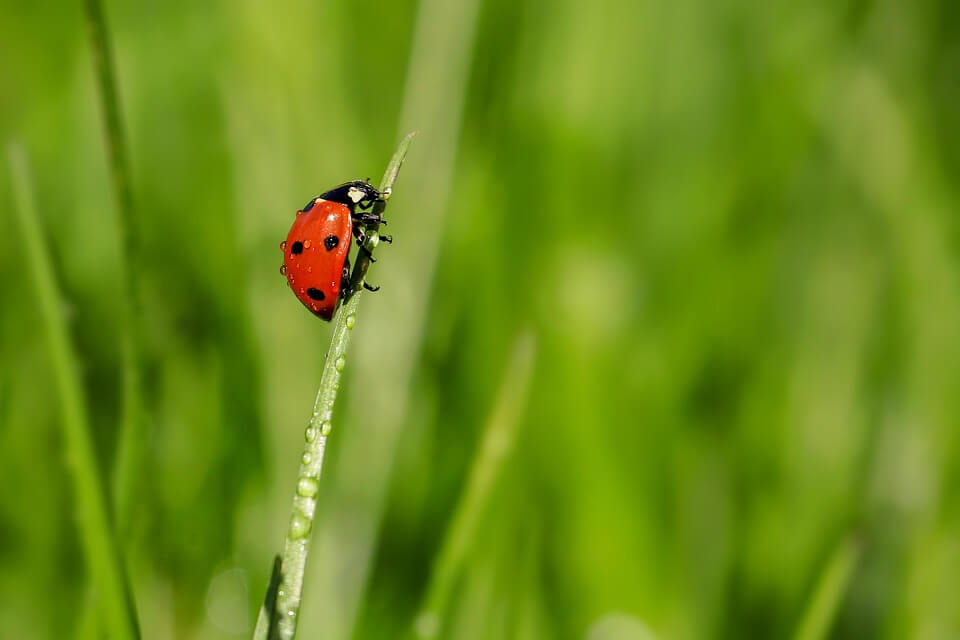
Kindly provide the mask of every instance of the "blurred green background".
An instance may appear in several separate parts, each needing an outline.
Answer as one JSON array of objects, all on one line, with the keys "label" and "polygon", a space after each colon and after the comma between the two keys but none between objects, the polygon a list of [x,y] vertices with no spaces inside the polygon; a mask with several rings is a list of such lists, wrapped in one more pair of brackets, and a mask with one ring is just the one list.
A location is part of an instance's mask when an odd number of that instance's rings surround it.
[{"label": "blurred green background", "polygon": [[[381,174],[402,132],[419,129],[387,213],[395,244],[381,249],[368,279],[384,289],[362,300],[326,461],[301,619],[301,637],[395,638],[411,630],[490,419],[514,434],[467,540],[439,620],[440,637],[473,638],[960,638],[960,344],[956,327],[960,312],[960,4],[951,1],[509,0],[108,2],[106,6],[127,133],[139,246],[134,277],[142,300],[145,455],[138,459],[130,511],[117,526],[144,638],[247,638],[287,523],[303,438],[330,333],[294,299],[279,272],[279,244],[303,203],[335,183]],[[0,141],[22,147],[84,386],[99,464],[111,497],[121,437],[125,260],[87,29],[80,2],[0,1]],[[46,333],[17,219],[6,151],[0,185],[0,632],[3,638],[97,637],[98,621],[82,549]]]}]

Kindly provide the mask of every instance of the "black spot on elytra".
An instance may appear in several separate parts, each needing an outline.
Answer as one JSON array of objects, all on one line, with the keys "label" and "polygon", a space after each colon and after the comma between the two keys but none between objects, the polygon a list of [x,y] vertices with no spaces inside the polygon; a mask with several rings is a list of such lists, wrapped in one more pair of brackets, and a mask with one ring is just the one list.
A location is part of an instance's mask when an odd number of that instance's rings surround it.
[{"label": "black spot on elytra", "polygon": [[324,240],[324,244],[327,250],[327,251],[331,251],[339,245],[339,238],[335,235],[328,235]]},{"label": "black spot on elytra", "polygon": [[304,246],[302,242],[296,240],[291,247],[291,254],[298,254],[302,253]]},{"label": "black spot on elytra", "polygon": [[326,298],[324,294],[321,290],[314,288],[307,289],[307,294],[312,300],[322,301]]}]

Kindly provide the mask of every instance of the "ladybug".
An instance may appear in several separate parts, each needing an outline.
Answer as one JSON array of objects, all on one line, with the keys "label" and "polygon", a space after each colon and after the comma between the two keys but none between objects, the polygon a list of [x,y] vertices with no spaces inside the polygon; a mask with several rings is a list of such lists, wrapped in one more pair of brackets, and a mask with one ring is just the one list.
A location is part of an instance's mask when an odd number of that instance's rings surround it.
[{"label": "ladybug", "polygon": [[[355,180],[336,187],[311,200],[298,212],[285,241],[280,246],[284,254],[284,262],[280,269],[297,298],[315,315],[327,321],[331,319],[340,300],[352,293],[349,289],[350,269],[349,252],[353,235],[357,237],[359,249],[374,261],[364,244],[366,237],[363,228],[368,225],[387,224],[373,209],[373,205],[384,200],[384,195],[366,181]],[[391,236],[379,236],[385,242],[392,242]],[[379,289],[363,283],[364,287],[372,291]]]}]

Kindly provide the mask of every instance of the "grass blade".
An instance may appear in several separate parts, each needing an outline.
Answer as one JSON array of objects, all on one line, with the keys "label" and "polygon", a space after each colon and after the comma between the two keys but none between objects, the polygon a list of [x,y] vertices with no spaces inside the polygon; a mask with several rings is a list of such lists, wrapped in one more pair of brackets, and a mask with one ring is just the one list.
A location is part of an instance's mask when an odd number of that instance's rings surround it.
[{"label": "grass blade", "polygon": [[259,612],[257,621],[253,635],[253,640],[266,640],[276,634],[277,617],[276,614],[276,598],[280,583],[280,577],[281,559],[280,555],[275,555],[270,581],[267,588],[263,603]]},{"label": "grass blade", "polygon": [[[333,320],[333,333],[326,357],[312,416],[306,432],[306,437],[287,535],[281,557],[279,584],[274,599],[269,587],[265,601],[275,599],[276,625],[267,619],[268,607],[262,608],[255,630],[255,638],[266,637],[258,634],[267,631],[268,637],[293,638],[296,632],[302,598],[303,584],[311,532],[316,511],[318,484],[321,473],[326,441],[330,432],[334,406],[340,386],[341,375],[345,366],[347,349],[356,320],[358,303],[364,289],[360,286],[370,263],[370,255],[359,255],[351,277],[354,293],[340,306]],[[389,164],[379,190],[388,198],[415,132],[406,135],[400,143]],[[372,252],[378,241],[376,225],[367,229],[367,248]],[[375,209],[382,213],[387,203],[379,202]]]},{"label": "grass blade", "polygon": [[80,379],[76,355],[70,340],[61,304],[62,298],[36,214],[25,155],[19,147],[12,146],[9,153],[16,204],[15,208],[21,232],[29,270],[32,276],[44,326],[62,413],[61,425],[65,444],[68,467],[71,473],[83,550],[101,612],[102,624],[109,637],[122,640],[140,636],[125,580],[121,558],[111,526],[91,437],[86,403]]},{"label": "grass blade", "polygon": [[827,636],[853,572],[859,552],[859,545],[851,539],[846,539],[835,550],[828,562],[807,605],[796,634],[793,640],[821,640]]},{"label": "grass blade", "polygon": [[98,88],[103,115],[109,162],[108,166],[119,216],[122,262],[120,268],[124,297],[123,311],[125,332],[122,345],[123,369],[123,407],[118,449],[114,472],[114,497],[117,522],[122,529],[128,525],[144,450],[142,367],[143,341],[140,328],[141,309],[138,280],[141,269],[139,258],[141,251],[135,216],[135,208],[125,132],[122,119],[116,80],[115,67],[104,10],[100,0],[84,0],[84,6]]},{"label": "grass blade", "polygon": [[410,296],[406,288],[385,286],[369,318],[362,345],[354,352],[351,375],[357,380],[390,380],[376,395],[361,390],[348,397],[352,414],[360,418],[340,444],[337,471],[332,478],[324,526],[317,536],[315,553],[319,556],[317,581],[322,585],[310,603],[308,616],[322,618],[329,638],[352,638],[355,621],[370,573],[371,562],[398,441],[407,413],[412,378],[428,323],[429,298],[435,265],[449,206],[481,0],[420,0],[405,84],[400,130],[419,129],[416,165],[404,175],[404,189],[421,196],[405,215],[391,220],[391,229],[397,239],[390,252],[391,282],[418,284],[424,295]]}]

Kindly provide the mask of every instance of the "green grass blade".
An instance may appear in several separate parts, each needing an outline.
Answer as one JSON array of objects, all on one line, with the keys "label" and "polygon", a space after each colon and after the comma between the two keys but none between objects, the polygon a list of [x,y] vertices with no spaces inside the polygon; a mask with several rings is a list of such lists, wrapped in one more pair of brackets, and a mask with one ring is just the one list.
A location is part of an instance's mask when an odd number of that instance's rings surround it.
[{"label": "green grass blade", "polygon": [[[363,291],[362,283],[371,262],[371,253],[376,247],[379,241],[378,231],[379,225],[367,227],[366,253],[358,252],[355,266],[351,275],[351,285],[354,291],[339,311],[339,317],[345,318],[355,311]],[[376,203],[372,212],[380,214],[384,212],[386,205],[410,145],[417,132],[413,131],[406,134],[399,144],[383,176],[379,189],[384,196],[384,200]]]},{"label": "green grass blade", "polygon": [[[318,484],[321,475],[326,441],[331,429],[334,405],[340,388],[341,375],[346,363],[346,353],[357,316],[357,307],[363,291],[360,285],[370,263],[370,255],[360,255],[350,278],[355,291],[338,309],[333,320],[333,332],[322,372],[320,386],[306,433],[306,437],[287,535],[281,556],[279,583],[273,595],[274,580],[268,588],[265,603],[275,600],[276,626],[268,618],[269,607],[265,606],[261,609],[253,638],[276,637],[288,640],[294,637],[298,622],[311,532],[316,511]],[[389,197],[410,144],[416,133],[412,132],[403,137],[387,168],[379,190]],[[378,242],[376,226],[368,227],[367,247],[371,253]],[[387,203],[379,202],[375,209],[382,213]]]},{"label": "green grass blade", "polygon": [[448,608],[453,585],[463,565],[468,551],[475,540],[479,522],[486,510],[490,495],[505,461],[512,451],[521,417],[527,399],[535,356],[535,345],[532,336],[525,334],[517,338],[493,410],[484,430],[482,441],[472,463],[468,479],[434,563],[425,597],[414,626],[415,638],[436,638]]},{"label": "green grass blade", "polygon": [[274,560],[270,581],[267,588],[263,603],[259,611],[258,617],[253,635],[253,640],[266,640],[276,634],[277,617],[276,614],[276,598],[280,583],[281,556],[277,555]]},{"label": "green grass blade", "polygon": [[351,375],[357,380],[378,379],[391,381],[372,398],[368,392],[350,393],[349,403],[361,420],[344,437],[340,447],[336,474],[332,479],[325,525],[315,541],[321,587],[309,607],[309,616],[323,619],[325,632],[334,637],[352,637],[369,575],[400,433],[407,417],[412,380],[428,322],[430,290],[446,218],[453,213],[449,207],[481,0],[420,0],[416,18],[399,125],[401,132],[419,128],[416,166],[404,173],[404,190],[420,196],[413,207],[391,221],[390,229],[398,240],[390,249],[391,281],[423,284],[424,294],[411,297],[401,287],[385,287],[378,295],[377,308],[369,317],[363,346],[354,353]]},{"label": "green grass blade", "polygon": [[833,553],[820,577],[806,608],[793,640],[821,640],[827,636],[854,570],[859,551],[859,545],[851,539],[845,539]]},{"label": "green grass blade", "polygon": [[142,368],[143,341],[140,326],[141,306],[139,296],[140,244],[135,217],[135,206],[125,133],[118,94],[114,60],[104,11],[100,0],[84,0],[84,6],[104,122],[104,130],[108,153],[108,166],[119,216],[118,223],[122,240],[121,249],[123,263],[120,267],[124,297],[124,319],[125,333],[122,341],[123,373],[123,413],[114,472],[114,494],[116,517],[120,529],[128,525],[144,453]]},{"label": "green grass blade", "polygon": [[92,442],[85,397],[82,389],[76,355],[69,337],[61,302],[62,298],[36,214],[25,155],[19,147],[11,147],[9,154],[16,205],[15,209],[20,228],[29,271],[33,279],[50,353],[56,388],[61,404],[61,424],[65,445],[68,466],[72,479],[83,551],[101,612],[102,623],[110,638],[122,639],[138,638],[138,628],[125,581],[120,553],[114,538]]}]

